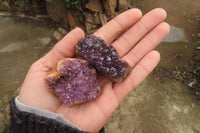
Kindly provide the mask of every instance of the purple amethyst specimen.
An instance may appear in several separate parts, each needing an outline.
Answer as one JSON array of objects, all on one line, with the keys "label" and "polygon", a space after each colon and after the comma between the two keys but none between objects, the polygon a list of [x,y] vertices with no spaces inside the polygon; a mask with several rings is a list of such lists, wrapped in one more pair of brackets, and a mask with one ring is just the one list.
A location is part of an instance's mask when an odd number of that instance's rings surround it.
[{"label": "purple amethyst specimen", "polygon": [[52,91],[57,94],[64,103],[68,106],[72,106],[72,105],[81,103],[95,99],[101,95],[101,89],[97,81],[96,70],[89,65],[87,61],[79,59],[67,58],[58,62],[57,67],[57,71],[52,72],[48,74],[45,78],[45,81]]},{"label": "purple amethyst specimen", "polygon": [[132,70],[130,65],[126,62],[119,59],[119,56],[116,50],[112,45],[106,44],[104,40],[102,38],[94,36],[95,35],[90,35],[85,38],[84,38],[76,45],[76,49],[75,53],[79,54],[81,56],[85,59],[97,69],[97,71],[101,72],[112,80],[116,82],[119,82],[126,78],[130,73],[131,71]]}]

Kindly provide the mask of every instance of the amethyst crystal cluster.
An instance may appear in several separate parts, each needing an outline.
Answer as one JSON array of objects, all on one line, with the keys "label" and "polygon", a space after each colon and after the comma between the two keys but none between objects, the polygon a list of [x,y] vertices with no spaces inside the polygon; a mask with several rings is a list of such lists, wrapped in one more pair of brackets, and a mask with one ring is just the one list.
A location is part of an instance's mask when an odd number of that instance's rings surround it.
[{"label": "amethyst crystal cluster", "polygon": [[90,35],[80,41],[76,46],[76,50],[75,52],[80,55],[96,68],[97,70],[98,71],[102,73],[108,77],[112,80],[116,82],[120,82],[121,81],[129,75],[131,71],[131,66],[127,63],[126,62],[119,59],[119,56],[116,50],[112,45],[106,44],[104,40],[100,38],[93,35]]},{"label": "amethyst crystal cluster", "polygon": [[68,106],[72,106],[72,105],[92,100],[97,98],[101,93],[101,89],[97,83],[96,70],[89,65],[87,61],[83,60],[70,58],[66,58],[58,62],[57,66],[57,70],[48,74],[45,78],[45,81],[52,91],[57,94],[64,103]]},{"label": "amethyst crystal cluster", "polygon": [[[96,99],[98,97],[101,95],[102,91],[99,85],[98,86],[96,71],[97,70],[116,82],[119,82],[126,78],[131,72],[131,66],[126,62],[119,59],[119,56],[115,48],[111,45],[106,44],[103,39],[100,38],[93,35],[90,35],[83,39],[77,44],[75,53],[81,55],[85,60],[78,59],[72,58],[67,58],[62,60],[58,62],[57,66],[57,70],[49,73],[45,78],[46,83],[54,93],[56,93],[65,104],[69,106],[80,103]],[[96,69],[92,68],[93,65]]]}]

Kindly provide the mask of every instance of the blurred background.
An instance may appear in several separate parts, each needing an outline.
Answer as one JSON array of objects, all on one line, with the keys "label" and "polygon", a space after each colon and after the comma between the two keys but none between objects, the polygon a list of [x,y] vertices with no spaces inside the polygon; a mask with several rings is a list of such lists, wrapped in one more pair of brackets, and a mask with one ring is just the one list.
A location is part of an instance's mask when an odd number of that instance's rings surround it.
[{"label": "blurred background", "polygon": [[9,110],[8,101],[13,97],[18,95],[20,87],[31,64],[50,50],[54,45],[58,41],[72,29],[77,26],[82,28],[87,34],[91,34],[118,14],[124,11],[134,7],[141,9],[144,14],[153,9],[159,7],[164,8],[168,14],[166,21],[170,24],[171,29],[170,33],[156,49],[161,53],[161,60],[157,68],[144,80],[140,86],[125,98],[111,118],[107,123],[105,127],[107,133],[200,133],[200,0],[109,0],[0,0],[0,133],[7,132],[7,128],[9,121]]}]

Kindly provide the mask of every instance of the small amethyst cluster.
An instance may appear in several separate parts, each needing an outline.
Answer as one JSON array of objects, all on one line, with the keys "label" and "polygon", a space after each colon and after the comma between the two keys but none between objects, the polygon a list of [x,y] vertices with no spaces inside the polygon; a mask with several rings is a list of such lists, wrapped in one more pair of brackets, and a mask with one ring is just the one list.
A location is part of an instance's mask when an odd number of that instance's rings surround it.
[{"label": "small amethyst cluster", "polygon": [[89,65],[87,61],[83,60],[70,58],[66,58],[58,62],[57,69],[56,71],[50,73],[45,77],[45,81],[49,87],[53,90],[67,106],[72,106],[72,105],[92,100],[96,99],[101,93],[101,89],[97,81],[96,70]]},{"label": "small amethyst cluster", "polygon": [[119,56],[116,50],[112,45],[106,44],[104,40],[102,38],[94,36],[95,35],[90,35],[80,41],[79,42],[76,46],[76,50],[75,52],[80,55],[96,68],[97,70],[107,76],[112,80],[116,82],[120,82],[121,81],[129,75],[131,71],[131,68],[129,64],[119,59]]}]

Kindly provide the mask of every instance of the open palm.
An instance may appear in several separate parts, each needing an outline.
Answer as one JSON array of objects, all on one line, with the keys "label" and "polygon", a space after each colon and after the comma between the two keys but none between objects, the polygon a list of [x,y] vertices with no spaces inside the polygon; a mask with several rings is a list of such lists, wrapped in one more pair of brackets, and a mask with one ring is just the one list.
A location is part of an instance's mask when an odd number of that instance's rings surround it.
[{"label": "open palm", "polygon": [[[159,61],[160,57],[159,53],[157,51],[153,50],[169,32],[169,26],[167,23],[163,22],[166,17],[166,12],[162,9],[155,9],[143,16],[140,10],[136,9],[131,9],[119,15],[94,33],[95,35],[103,38],[108,43],[113,45],[117,50],[120,56],[120,58],[128,62],[133,68],[130,76],[120,83],[113,84],[113,83],[105,78],[104,81],[105,82],[102,95],[98,98],[96,100],[76,105],[68,108],[62,101],[49,90],[43,79],[49,71],[55,68],[58,61],[64,58],[74,56],[74,49],[79,40],[84,37],[84,32],[79,28],[74,29],[64,37],[61,41],[57,43],[51,51],[32,65],[27,75],[20,92],[19,99],[22,103],[35,107],[41,108],[59,114],[64,114],[64,117],[73,123],[78,127],[84,131],[95,132],[100,130],[116,109],[125,96],[127,95],[140,84],[151,71],[155,68]],[[122,36],[118,36],[123,32]]]}]

